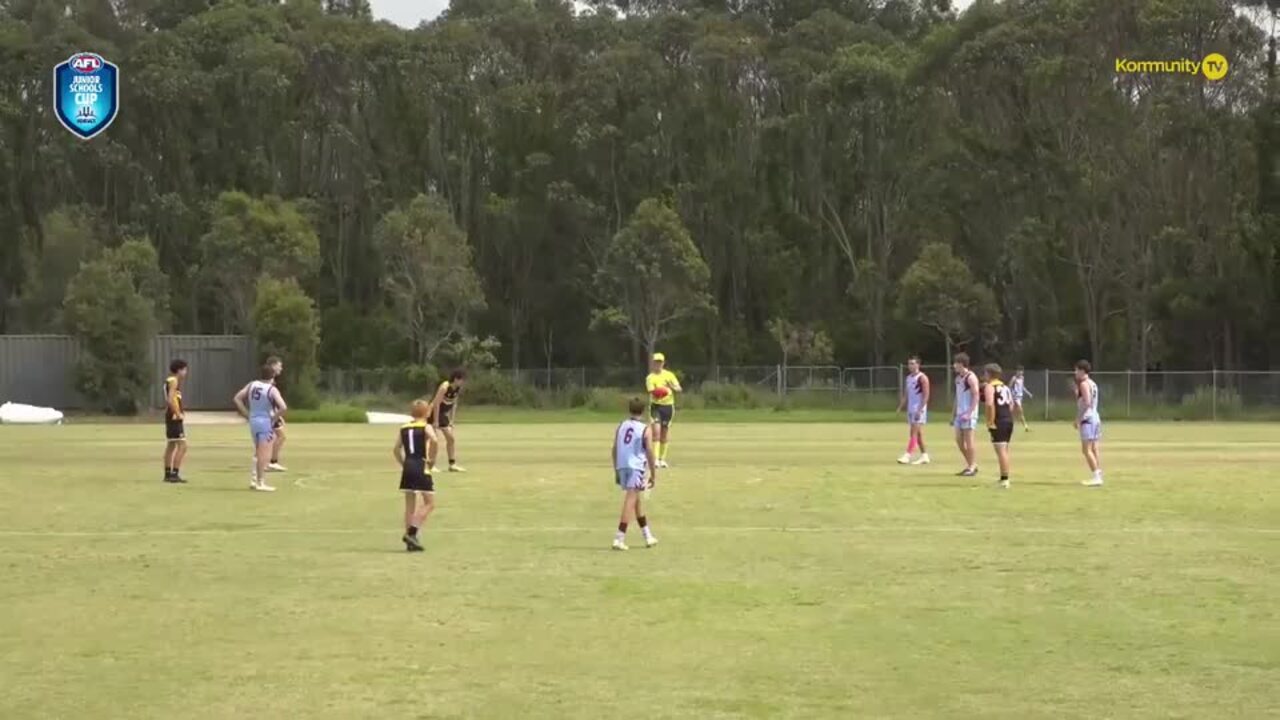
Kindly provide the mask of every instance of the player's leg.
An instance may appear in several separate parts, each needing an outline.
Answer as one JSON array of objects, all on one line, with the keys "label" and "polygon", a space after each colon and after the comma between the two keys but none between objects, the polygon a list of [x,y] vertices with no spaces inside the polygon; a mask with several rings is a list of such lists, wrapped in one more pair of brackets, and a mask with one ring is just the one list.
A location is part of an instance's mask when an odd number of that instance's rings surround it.
[{"label": "player's leg", "polygon": [[176,455],[176,447],[177,443],[175,439],[169,438],[166,441],[164,453],[164,468],[165,472],[164,479],[165,482],[171,482],[174,475],[173,464],[173,460]]},{"label": "player's leg", "polygon": [[188,449],[188,443],[184,436],[178,439],[173,443],[174,447],[174,452],[171,460],[173,473],[173,478],[175,482],[181,483],[185,482],[181,476],[181,467],[183,466]]},{"label": "player's leg", "polygon": [[286,433],[284,424],[274,426],[274,437],[268,469],[272,471],[282,472],[288,469],[280,463],[280,459],[281,451],[286,441]]},{"label": "player's leg", "polygon": [[913,455],[916,450],[918,437],[917,427],[912,416],[908,412],[908,432],[909,434],[907,446],[903,454],[896,460],[900,464],[907,464],[911,462]]},{"label": "player's leg", "polygon": [[1001,488],[1009,488],[1010,463],[1009,450],[1009,442],[998,442],[993,444],[994,451],[997,457],[1000,473],[1000,479],[999,484]]},{"label": "player's leg", "polygon": [[961,453],[962,457],[965,461],[965,467],[958,475],[964,475],[968,469],[968,460],[964,435],[964,431],[958,420],[955,422],[954,433],[956,446]]},{"label": "player's leg", "polygon": [[417,526],[420,528],[424,526],[428,518],[434,511],[436,506],[435,499],[435,495],[434,491],[428,491],[421,494],[423,499],[417,520]]},{"label": "player's leg", "polygon": [[[631,489],[625,489],[623,501],[616,535],[612,547],[616,550],[628,550],[625,541],[626,534],[629,523],[634,515],[634,511],[638,497],[638,492]],[[624,476],[624,487],[629,484]]]},{"label": "player's leg", "polygon": [[445,437],[446,449],[450,472],[465,472],[465,468],[459,465],[457,461],[456,444],[456,427],[451,423],[447,426],[442,428],[442,433]]},{"label": "player's leg", "polygon": [[658,463],[658,467],[664,468],[668,467],[667,456],[669,450],[670,438],[670,429],[674,414],[674,406],[659,406],[660,440],[656,449]]},{"label": "player's leg", "polygon": [[255,433],[255,447],[256,451],[255,466],[255,483],[251,488],[260,491],[272,492],[276,489],[265,481],[274,439],[267,423],[267,430],[260,430]]},{"label": "player's leg", "polygon": [[915,437],[916,446],[919,452],[918,457],[911,463],[918,465],[929,464],[931,461],[927,449],[924,436],[925,417],[922,413],[917,422],[912,427]]},{"label": "player's leg", "polygon": [[643,483],[641,488],[636,495],[634,510],[636,521],[641,530],[646,547],[652,547],[658,544],[658,540],[653,534],[648,523],[648,520],[643,507]]}]

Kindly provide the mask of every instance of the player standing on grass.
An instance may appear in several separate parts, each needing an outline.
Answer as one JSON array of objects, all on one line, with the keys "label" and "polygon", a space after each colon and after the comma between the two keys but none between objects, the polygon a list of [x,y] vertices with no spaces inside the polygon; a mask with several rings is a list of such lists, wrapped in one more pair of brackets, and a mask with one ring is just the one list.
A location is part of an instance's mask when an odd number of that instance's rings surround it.
[{"label": "player standing on grass", "polygon": [[180,468],[187,451],[187,441],[185,437],[184,416],[182,396],[182,384],[189,372],[188,362],[181,359],[174,359],[169,365],[170,375],[165,379],[164,390],[166,405],[165,417],[166,443],[164,456],[165,470],[164,482],[174,484],[187,483],[180,475]]},{"label": "player standing on grass", "polygon": [[456,427],[461,393],[466,380],[466,370],[455,369],[447,380],[441,382],[436,391],[432,402],[430,416],[427,421],[433,425],[437,438],[433,438],[429,451],[429,473],[439,473],[436,465],[439,449],[438,434],[444,434],[450,472],[466,472],[465,468],[458,465],[456,458]]},{"label": "player standing on grass", "polygon": [[1029,430],[1023,407],[1023,401],[1024,397],[1033,397],[1032,393],[1026,389],[1025,385],[1024,368],[1020,365],[1016,370],[1010,386],[1013,403],[1013,416],[1015,420],[1020,422],[1024,428],[1024,432]]},{"label": "player standing on grass", "polygon": [[234,396],[233,401],[240,414],[248,419],[251,436],[256,455],[256,461],[249,489],[257,491],[274,492],[275,488],[266,483],[267,468],[274,443],[272,426],[275,418],[287,411],[287,407],[278,389],[274,384],[275,372],[271,366],[263,365],[260,371],[260,378],[249,383]]},{"label": "player standing on grass", "polygon": [[1013,432],[1013,417],[1012,413],[1013,399],[1011,389],[1002,382],[1002,368],[997,364],[992,363],[984,366],[984,378],[983,397],[987,425],[998,461],[1000,472],[999,488],[1004,489],[1010,488],[1010,455],[1009,446]]},{"label": "player standing on grass", "polygon": [[1091,379],[1091,363],[1086,360],[1081,360],[1076,363],[1074,372],[1076,385],[1077,411],[1074,426],[1079,430],[1083,455],[1091,473],[1091,478],[1081,483],[1087,487],[1100,487],[1104,485],[1099,453],[1099,446],[1101,435],[1101,419],[1099,411],[1099,390],[1096,382]]},{"label": "player standing on grass", "polygon": [[[266,470],[273,472],[283,472],[288,469],[280,463],[280,456],[282,448],[286,441],[285,422],[283,415],[277,415],[273,423],[273,434],[274,438],[270,460]],[[266,359],[265,364],[272,367],[275,374],[273,381],[278,387],[280,377],[283,372],[283,360],[277,356],[271,356]]]},{"label": "player standing on grass", "polygon": [[[908,358],[908,374],[904,381],[898,412],[906,409],[909,426],[909,441],[905,452],[898,460],[899,464],[923,465],[931,462],[925,446],[923,430],[927,420],[928,403],[930,398],[931,388],[929,377],[921,371],[920,356],[912,354]],[[912,455],[918,449],[920,453],[919,457],[912,461]]]},{"label": "player standing on grass", "polygon": [[667,452],[669,448],[669,430],[674,416],[675,394],[683,391],[676,375],[665,368],[665,354],[656,352],[651,359],[650,372],[646,378],[646,390],[650,397],[650,411],[651,421],[654,426],[656,467],[661,468],[669,467],[666,461]]},{"label": "player standing on grass", "polygon": [[979,385],[976,375],[969,369],[970,361],[968,354],[963,352],[956,355],[953,360],[953,369],[955,373],[955,392],[953,422],[957,446],[961,452],[966,464],[964,469],[956,475],[970,478],[978,473],[974,435],[977,424]]},{"label": "player standing on grass", "polygon": [[435,508],[433,478],[428,471],[426,455],[428,444],[437,441],[434,427],[426,421],[432,406],[427,401],[420,399],[413,402],[411,408],[412,421],[400,428],[392,454],[401,468],[400,490],[404,495],[404,515],[405,533],[402,538],[407,552],[419,552],[424,550],[419,538],[419,531]]},{"label": "player standing on grass", "polygon": [[625,493],[616,535],[612,545],[613,550],[629,550],[625,542],[628,525],[632,518],[640,526],[646,547],[653,547],[659,542],[651,532],[642,505],[642,493],[654,486],[658,464],[653,440],[654,427],[644,421],[645,401],[639,397],[629,401],[629,418],[621,423],[616,430],[611,453],[611,460],[615,473],[615,482]]}]

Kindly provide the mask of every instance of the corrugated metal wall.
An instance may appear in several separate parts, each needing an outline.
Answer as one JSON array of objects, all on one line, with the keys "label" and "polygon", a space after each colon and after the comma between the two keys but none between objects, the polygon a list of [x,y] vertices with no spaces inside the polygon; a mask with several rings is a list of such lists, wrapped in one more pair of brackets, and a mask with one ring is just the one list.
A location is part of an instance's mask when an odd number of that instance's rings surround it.
[{"label": "corrugated metal wall", "polygon": [[[189,409],[230,409],[232,395],[254,376],[258,363],[251,339],[245,336],[184,336],[162,335],[153,339],[148,353],[153,375],[147,402],[154,408],[164,407],[162,384],[172,358],[183,358],[190,364],[190,374],[184,389],[184,401]],[[0,335],[0,403],[10,401],[66,409],[82,409],[86,402],[74,389],[74,369],[80,353],[78,343],[70,336]]]}]

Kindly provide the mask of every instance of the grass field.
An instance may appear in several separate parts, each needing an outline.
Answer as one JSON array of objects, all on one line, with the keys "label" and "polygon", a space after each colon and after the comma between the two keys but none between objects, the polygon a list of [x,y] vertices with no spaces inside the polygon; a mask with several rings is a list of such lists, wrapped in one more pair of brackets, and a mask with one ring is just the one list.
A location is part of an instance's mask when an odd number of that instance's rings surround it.
[{"label": "grass field", "polygon": [[295,425],[275,495],[250,493],[244,428],[195,426],[182,488],[160,483],[159,426],[0,427],[0,718],[644,718],[1265,718],[1280,715],[1280,440],[1273,425],[1111,424],[1104,448],[1108,487],[1088,491],[1071,427],[1042,425],[1015,438],[1015,488],[1002,494],[989,486],[995,461],[984,443],[982,482],[953,477],[957,454],[934,425],[933,467],[896,467],[904,427],[882,424],[689,424],[677,427],[671,471],[662,476],[649,513],[662,545],[652,550],[608,551],[619,499],[606,464],[609,425],[569,424],[464,426],[463,457],[473,472],[440,479],[440,509],[425,533],[426,554],[403,553],[389,427]]}]

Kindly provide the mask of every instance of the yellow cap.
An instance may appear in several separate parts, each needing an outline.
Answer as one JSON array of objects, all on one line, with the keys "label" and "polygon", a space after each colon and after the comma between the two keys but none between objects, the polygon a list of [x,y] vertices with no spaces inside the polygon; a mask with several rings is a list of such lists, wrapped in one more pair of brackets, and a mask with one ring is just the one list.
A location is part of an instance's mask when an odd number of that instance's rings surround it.
[{"label": "yellow cap", "polygon": [[652,360],[656,362],[665,362],[666,359],[664,354],[659,352],[654,354]]}]

